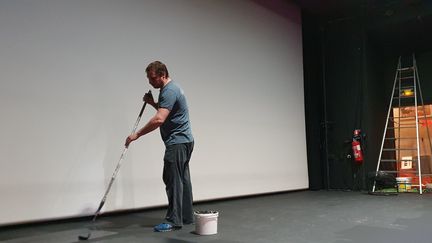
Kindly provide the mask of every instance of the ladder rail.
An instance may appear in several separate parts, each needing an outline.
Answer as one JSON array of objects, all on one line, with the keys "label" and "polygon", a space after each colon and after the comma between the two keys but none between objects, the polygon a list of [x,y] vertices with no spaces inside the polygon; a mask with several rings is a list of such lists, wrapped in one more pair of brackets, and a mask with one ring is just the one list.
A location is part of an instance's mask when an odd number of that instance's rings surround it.
[{"label": "ladder rail", "polygon": [[[386,133],[391,110],[392,108],[392,104],[395,90],[397,79],[397,77],[401,74],[399,74],[401,66],[401,57],[399,57],[398,64],[394,80],[394,84],[393,86],[391,98],[389,103],[389,107],[387,115],[386,122],[383,134],[383,137],[380,150],[377,166],[375,174],[376,174],[379,169],[381,159],[382,155],[382,152],[385,140]],[[374,180],[373,189],[372,187],[372,192],[375,192],[376,184],[376,180]]]},{"label": "ladder rail", "polygon": [[[402,115],[401,110],[401,92],[405,92],[402,90],[401,78],[403,74],[401,73],[404,71],[400,70],[398,78],[398,82],[399,86],[398,91],[398,108],[397,106],[398,112],[398,116],[400,116]],[[396,157],[397,159],[401,158],[401,144],[400,140],[395,140],[396,143],[397,141]],[[398,137],[401,137],[401,120],[399,120],[399,122],[397,124],[397,131]],[[402,62],[402,58],[400,55],[399,60],[400,58],[400,62]],[[396,130],[393,131],[394,136],[396,136],[395,132]],[[408,71],[411,71],[409,68]],[[392,126],[395,127],[395,125]],[[414,88],[415,90],[415,87]],[[393,123],[394,125],[394,122]]]},{"label": "ladder rail", "polygon": [[[414,77],[415,80],[418,86],[419,93],[420,97],[420,99],[423,109],[423,117],[425,121],[425,125],[427,133],[430,150],[432,153],[432,145],[431,141],[430,136],[428,125],[428,121],[426,115],[426,109],[424,105],[424,102],[421,88],[417,65],[416,60],[413,53],[413,62],[415,70]],[[421,190],[422,193],[422,177],[420,173],[420,175],[419,182]],[[419,169],[420,167],[422,165],[419,165]],[[420,158],[419,163],[421,160]]]},{"label": "ladder rail", "polygon": [[[420,148],[419,137],[418,115],[418,110],[417,93],[417,89],[416,85],[417,81],[414,77],[414,92],[415,100],[414,98],[415,103],[415,107],[416,123],[416,134],[417,140],[416,138],[417,150],[417,166],[419,177],[419,190],[421,195],[423,193],[422,186],[421,166]],[[416,71],[415,68],[415,58],[413,53],[413,57],[414,75]]]},{"label": "ladder rail", "polygon": [[426,115],[426,109],[424,105],[424,101],[423,98],[422,93],[419,76],[418,73],[418,68],[415,60],[415,69],[417,70],[415,74],[415,78],[416,78],[418,82],[418,86],[419,90],[420,98],[423,108],[423,115],[425,122],[425,124],[427,132],[428,140],[431,153],[432,151],[432,144],[429,131],[428,124],[428,119]]}]

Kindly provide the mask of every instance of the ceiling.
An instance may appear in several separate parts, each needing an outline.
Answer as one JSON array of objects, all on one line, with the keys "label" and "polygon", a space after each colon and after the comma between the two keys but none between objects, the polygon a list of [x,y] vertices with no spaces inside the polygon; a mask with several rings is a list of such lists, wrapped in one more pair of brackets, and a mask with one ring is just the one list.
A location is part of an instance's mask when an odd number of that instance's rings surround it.
[{"label": "ceiling", "polygon": [[381,45],[385,49],[389,50],[414,51],[432,50],[432,0],[328,0],[324,1],[316,0],[293,0],[297,5],[301,7],[302,11],[315,16],[321,20],[321,23],[328,24],[336,23],[340,21],[353,20],[362,21],[365,25],[370,40]]},{"label": "ceiling", "polygon": [[318,15],[329,20],[334,20],[334,19],[350,17],[362,14],[367,14],[368,16],[379,17],[390,17],[407,11],[417,10],[417,14],[422,14],[422,10],[426,10],[427,6],[432,7],[432,2],[429,0],[324,0],[326,1],[318,0],[292,0],[305,11]]}]

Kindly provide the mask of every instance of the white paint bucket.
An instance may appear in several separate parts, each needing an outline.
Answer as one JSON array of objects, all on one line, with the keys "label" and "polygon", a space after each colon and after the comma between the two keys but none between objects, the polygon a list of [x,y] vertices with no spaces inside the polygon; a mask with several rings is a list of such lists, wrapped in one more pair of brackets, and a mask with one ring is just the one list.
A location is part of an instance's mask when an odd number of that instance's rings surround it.
[{"label": "white paint bucket", "polygon": [[210,235],[217,234],[217,225],[219,213],[216,211],[196,211],[195,213],[194,211],[195,221],[195,233],[201,235]]},{"label": "white paint bucket", "polygon": [[398,191],[401,192],[406,192],[411,191],[411,187],[412,179],[411,177],[396,177],[396,181],[398,185]]}]

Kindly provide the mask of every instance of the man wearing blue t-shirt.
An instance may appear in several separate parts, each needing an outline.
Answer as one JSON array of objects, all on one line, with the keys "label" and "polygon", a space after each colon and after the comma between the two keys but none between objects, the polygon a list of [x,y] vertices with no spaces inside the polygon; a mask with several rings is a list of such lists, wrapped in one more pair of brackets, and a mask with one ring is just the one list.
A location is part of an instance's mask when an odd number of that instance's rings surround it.
[{"label": "man wearing blue t-shirt", "polygon": [[148,123],[137,132],[127,137],[125,145],[128,146],[131,142],[148,133],[160,127],[161,136],[166,147],[164,157],[163,180],[166,186],[166,191],[169,203],[167,212],[165,222],[154,227],[154,231],[161,232],[170,231],[174,229],[180,229],[183,224],[190,224],[194,222],[192,203],[193,203],[192,190],[189,169],[189,162],[194,146],[194,141],[191,130],[187,102],[183,91],[177,83],[171,80],[166,66],[158,60],[149,64],[146,70],[148,80],[152,86],[160,91],[157,104],[154,100],[151,94],[146,94],[143,99],[157,110],[156,115],[149,120]]}]

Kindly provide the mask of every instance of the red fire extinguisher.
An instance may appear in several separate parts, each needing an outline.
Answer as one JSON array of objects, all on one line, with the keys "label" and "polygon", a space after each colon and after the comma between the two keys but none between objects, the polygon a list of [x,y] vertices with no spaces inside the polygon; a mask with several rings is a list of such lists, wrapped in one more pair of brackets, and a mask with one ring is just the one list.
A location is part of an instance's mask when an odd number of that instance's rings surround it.
[{"label": "red fire extinguisher", "polygon": [[354,159],[356,164],[361,165],[363,162],[363,154],[362,152],[360,140],[361,140],[360,129],[356,129],[355,131],[354,129],[354,134],[352,143],[352,147]]}]

